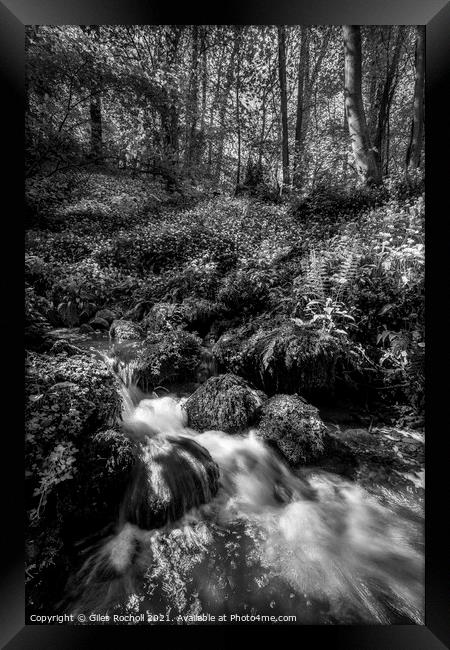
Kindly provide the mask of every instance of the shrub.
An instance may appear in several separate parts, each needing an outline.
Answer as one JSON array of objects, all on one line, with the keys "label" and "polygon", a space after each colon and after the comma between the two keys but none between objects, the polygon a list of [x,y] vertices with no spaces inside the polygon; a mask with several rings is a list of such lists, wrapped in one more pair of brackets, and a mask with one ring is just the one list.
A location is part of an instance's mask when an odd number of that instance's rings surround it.
[{"label": "shrub", "polygon": [[150,332],[171,331],[180,328],[205,334],[213,320],[223,312],[222,306],[203,299],[186,298],[182,303],[158,303],[153,306],[143,320],[143,326]]},{"label": "shrub", "polygon": [[237,312],[243,311],[252,313],[269,306],[270,289],[274,279],[274,273],[269,270],[255,269],[241,269],[230,274],[224,278],[217,295],[218,301],[224,304],[230,311]]},{"label": "shrub", "polygon": [[328,183],[318,186],[305,198],[294,200],[291,210],[294,216],[300,221],[307,222],[315,218],[319,218],[324,226],[332,227],[343,220],[349,221],[363,212],[380,204],[388,198],[388,190],[384,186],[369,188],[364,187],[357,189],[346,190],[340,186],[334,186]]},{"label": "shrub", "polygon": [[318,330],[308,325],[299,325],[292,321],[283,321],[278,326],[272,322],[255,322],[224,334],[212,349],[219,366],[248,378],[271,395],[281,391],[289,393],[300,393],[310,396],[327,393],[332,394],[335,387],[337,373],[347,366],[353,367],[351,347],[345,337],[336,337],[323,330]]}]

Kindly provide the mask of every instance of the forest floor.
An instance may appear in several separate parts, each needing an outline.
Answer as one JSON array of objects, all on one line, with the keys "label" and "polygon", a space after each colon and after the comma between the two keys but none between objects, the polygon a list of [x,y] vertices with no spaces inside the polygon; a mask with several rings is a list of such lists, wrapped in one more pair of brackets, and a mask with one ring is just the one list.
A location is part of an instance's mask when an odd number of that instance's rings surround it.
[{"label": "forest floor", "polygon": [[[146,179],[93,174],[29,188],[32,219],[26,242],[27,309],[33,326],[41,320],[57,327],[106,328],[94,319],[100,310],[109,309],[117,317],[142,323],[145,331],[183,329],[198,334],[212,346],[226,331],[242,337],[242,326],[265,331],[281,325],[311,329],[343,358],[314,388],[304,382],[297,387],[316,399],[347,395],[355,402],[410,406],[420,412],[423,393],[421,366],[423,359],[423,235],[424,201],[422,184],[393,181],[381,190],[342,191],[335,188],[320,188],[309,197],[279,203],[265,202],[255,197],[206,196],[193,188],[188,197],[165,192]],[[231,371],[233,364],[219,345],[217,361]],[[260,388],[271,389],[263,379]]]}]

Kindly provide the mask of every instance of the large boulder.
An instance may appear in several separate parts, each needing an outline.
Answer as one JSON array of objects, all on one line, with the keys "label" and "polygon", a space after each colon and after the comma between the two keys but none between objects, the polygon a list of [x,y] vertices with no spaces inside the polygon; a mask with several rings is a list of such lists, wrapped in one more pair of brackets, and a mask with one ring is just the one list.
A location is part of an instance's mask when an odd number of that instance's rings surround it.
[{"label": "large boulder", "polygon": [[117,317],[116,313],[109,309],[104,308],[98,311],[97,312],[95,316],[96,318],[100,318],[108,322],[109,326],[115,319],[116,321]]},{"label": "large boulder", "polygon": [[112,322],[109,332],[111,338],[118,342],[133,340],[137,340],[141,339],[143,334],[142,329],[139,325],[133,322],[128,320],[119,319]]},{"label": "large boulder", "polygon": [[[54,346],[64,345],[64,349],[58,354],[39,354],[30,352],[27,356],[26,367],[26,429],[31,461],[34,451],[39,459],[43,461],[56,441],[68,441],[78,444],[80,438],[87,436],[100,427],[111,425],[120,413],[121,401],[117,390],[118,386],[117,381],[105,363],[98,357],[86,352],[77,351],[76,347],[66,343],[62,344],[58,342]],[[59,351],[53,347],[53,352]]]},{"label": "large boulder", "polygon": [[220,430],[230,433],[234,433],[242,430],[249,426],[256,420],[266,396],[263,392],[256,389],[243,379],[235,375],[229,373],[210,378],[193,393],[183,405],[188,415],[188,426],[200,431],[208,430]]},{"label": "large boulder", "polygon": [[106,320],[98,316],[97,316],[89,322],[90,326],[95,330],[107,331],[110,327],[110,323]]},{"label": "large boulder", "polygon": [[219,470],[208,451],[188,437],[172,435],[148,438],[146,444],[142,445],[122,506],[121,521],[133,524],[147,530],[163,526],[180,518],[189,510],[208,502],[214,497],[218,489]]},{"label": "large boulder", "polygon": [[326,428],[319,415],[318,409],[311,405],[298,395],[286,395],[280,394],[271,398],[263,405],[261,417],[258,427],[259,435],[265,440],[276,446],[289,463],[293,465],[312,462],[322,454],[324,447],[324,436]]},{"label": "large boulder", "polygon": [[103,361],[95,355],[80,351],[66,342],[56,342],[51,354],[28,353],[26,361],[26,401],[25,405],[26,439],[26,508],[29,515],[29,534],[27,542],[27,561],[34,566],[33,576],[29,585],[32,601],[38,607],[51,601],[51,594],[60,599],[67,576],[73,569],[72,561],[79,556],[79,549],[74,552],[73,543],[103,530],[115,522],[135,456],[131,442],[121,432],[111,432],[111,427],[121,410],[117,381]]},{"label": "large boulder", "polygon": [[134,358],[128,364],[130,379],[144,391],[150,392],[156,387],[162,385],[166,386],[174,382],[194,380],[202,361],[202,348],[200,339],[194,335],[183,330],[149,334],[142,344],[134,349]]},{"label": "large boulder", "polygon": [[351,364],[347,341],[306,325],[300,325],[291,320],[278,322],[264,317],[227,332],[220,337],[213,349],[219,368],[245,377],[269,394],[285,393],[292,394],[299,393],[308,397],[333,393],[337,371],[342,365]]}]

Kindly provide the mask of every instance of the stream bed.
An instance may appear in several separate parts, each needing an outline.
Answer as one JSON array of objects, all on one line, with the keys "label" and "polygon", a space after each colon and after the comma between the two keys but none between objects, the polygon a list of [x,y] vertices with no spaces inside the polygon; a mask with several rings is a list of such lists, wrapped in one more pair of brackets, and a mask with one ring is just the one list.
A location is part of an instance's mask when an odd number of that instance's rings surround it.
[{"label": "stream bed", "polygon": [[[170,396],[147,395],[141,404],[128,404],[123,418],[138,418],[152,432],[143,444],[143,459],[154,435],[156,440],[178,441],[192,440],[208,451],[220,470],[219,492],[208,502],[186,511],[185,515],[153,531],[141,527],[138,520],[119,519],[114,532],[91,551],[75,581],[71,611],[107,614],[101,623],[122,622],[172,624],[199,623],[274,622],[297,624],[424,624],[423,502],[424,498],[424,470],[401,471],[366,461],[349,471],[341,459],[327,458],[322,464],[292,470],[250,430],[233,436],[218,431],[196,432],[188,428],[179,403],[193,387],[170,386]],[[110,342],[107,336],[81,337],[70,331],[57,333],[79,347],[103,353],[110,351]],[[187,482],[181,472],[172,479],[181,494]],[[155,471],[154,456],[148,452],[149,462],[149,475]],[[392,435],[416,437],[421,434],[393,431]]]}]

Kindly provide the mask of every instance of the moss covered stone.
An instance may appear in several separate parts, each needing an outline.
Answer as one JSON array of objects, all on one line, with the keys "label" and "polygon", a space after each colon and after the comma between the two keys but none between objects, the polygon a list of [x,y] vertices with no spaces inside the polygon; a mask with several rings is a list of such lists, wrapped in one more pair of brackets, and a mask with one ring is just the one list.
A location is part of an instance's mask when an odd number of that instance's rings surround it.
[{"label": "moss covered stone", "polygon": [[164,385],[179,381],[189,381],[195,379],[197,370],[201,366],[202,354],[201,340],[196,336],[183,330],[174,330],[174,331],[149,334],[139,347],[135,349],[135,357],[129,363],[129,375],[132,381],[145,391],[150,391],[160,385]]},{"label": "moss covered stone", "polygon": [[130,340],[138,340],[142,338],[143,333],[142,329],[138,324],[128,320],[119,319],[112,322],[109,332],[111,338],[118,342]]},{"label": "moss covered stone", "polygon": [[299,393],[310,396],[334,390],[337,368],[348,361],[348,343],[325,332],[306,326],[300,326],[292,321],[284,321],[276,323],[267,319],[261,322],[257,320],[230,331],[221,336],[213,348],[213,353],[220,368],[242,375],[270,394],[283,393]]},{"label": "moss covered stone", "polygon": [[188,415],[188,425],[197,430],[218,430],[233,433],[243,430],[255,421],[266,397],[262,392],[253,387],[240,377],[229,373],[210,378],[191,395],[184,405],[186,411]]},{"label": "moss covered stone", "polygon": [[261,418],[258,428],[259,434],[267,441],[273,444],[289,462],[294,465],[301,463],[310,463],[322,454],[324,447],[324,439],[325,427],[319,415],[318,409],[311,405],[298,395],[285,395],[281,394],[271,398],[263,405]]}]

